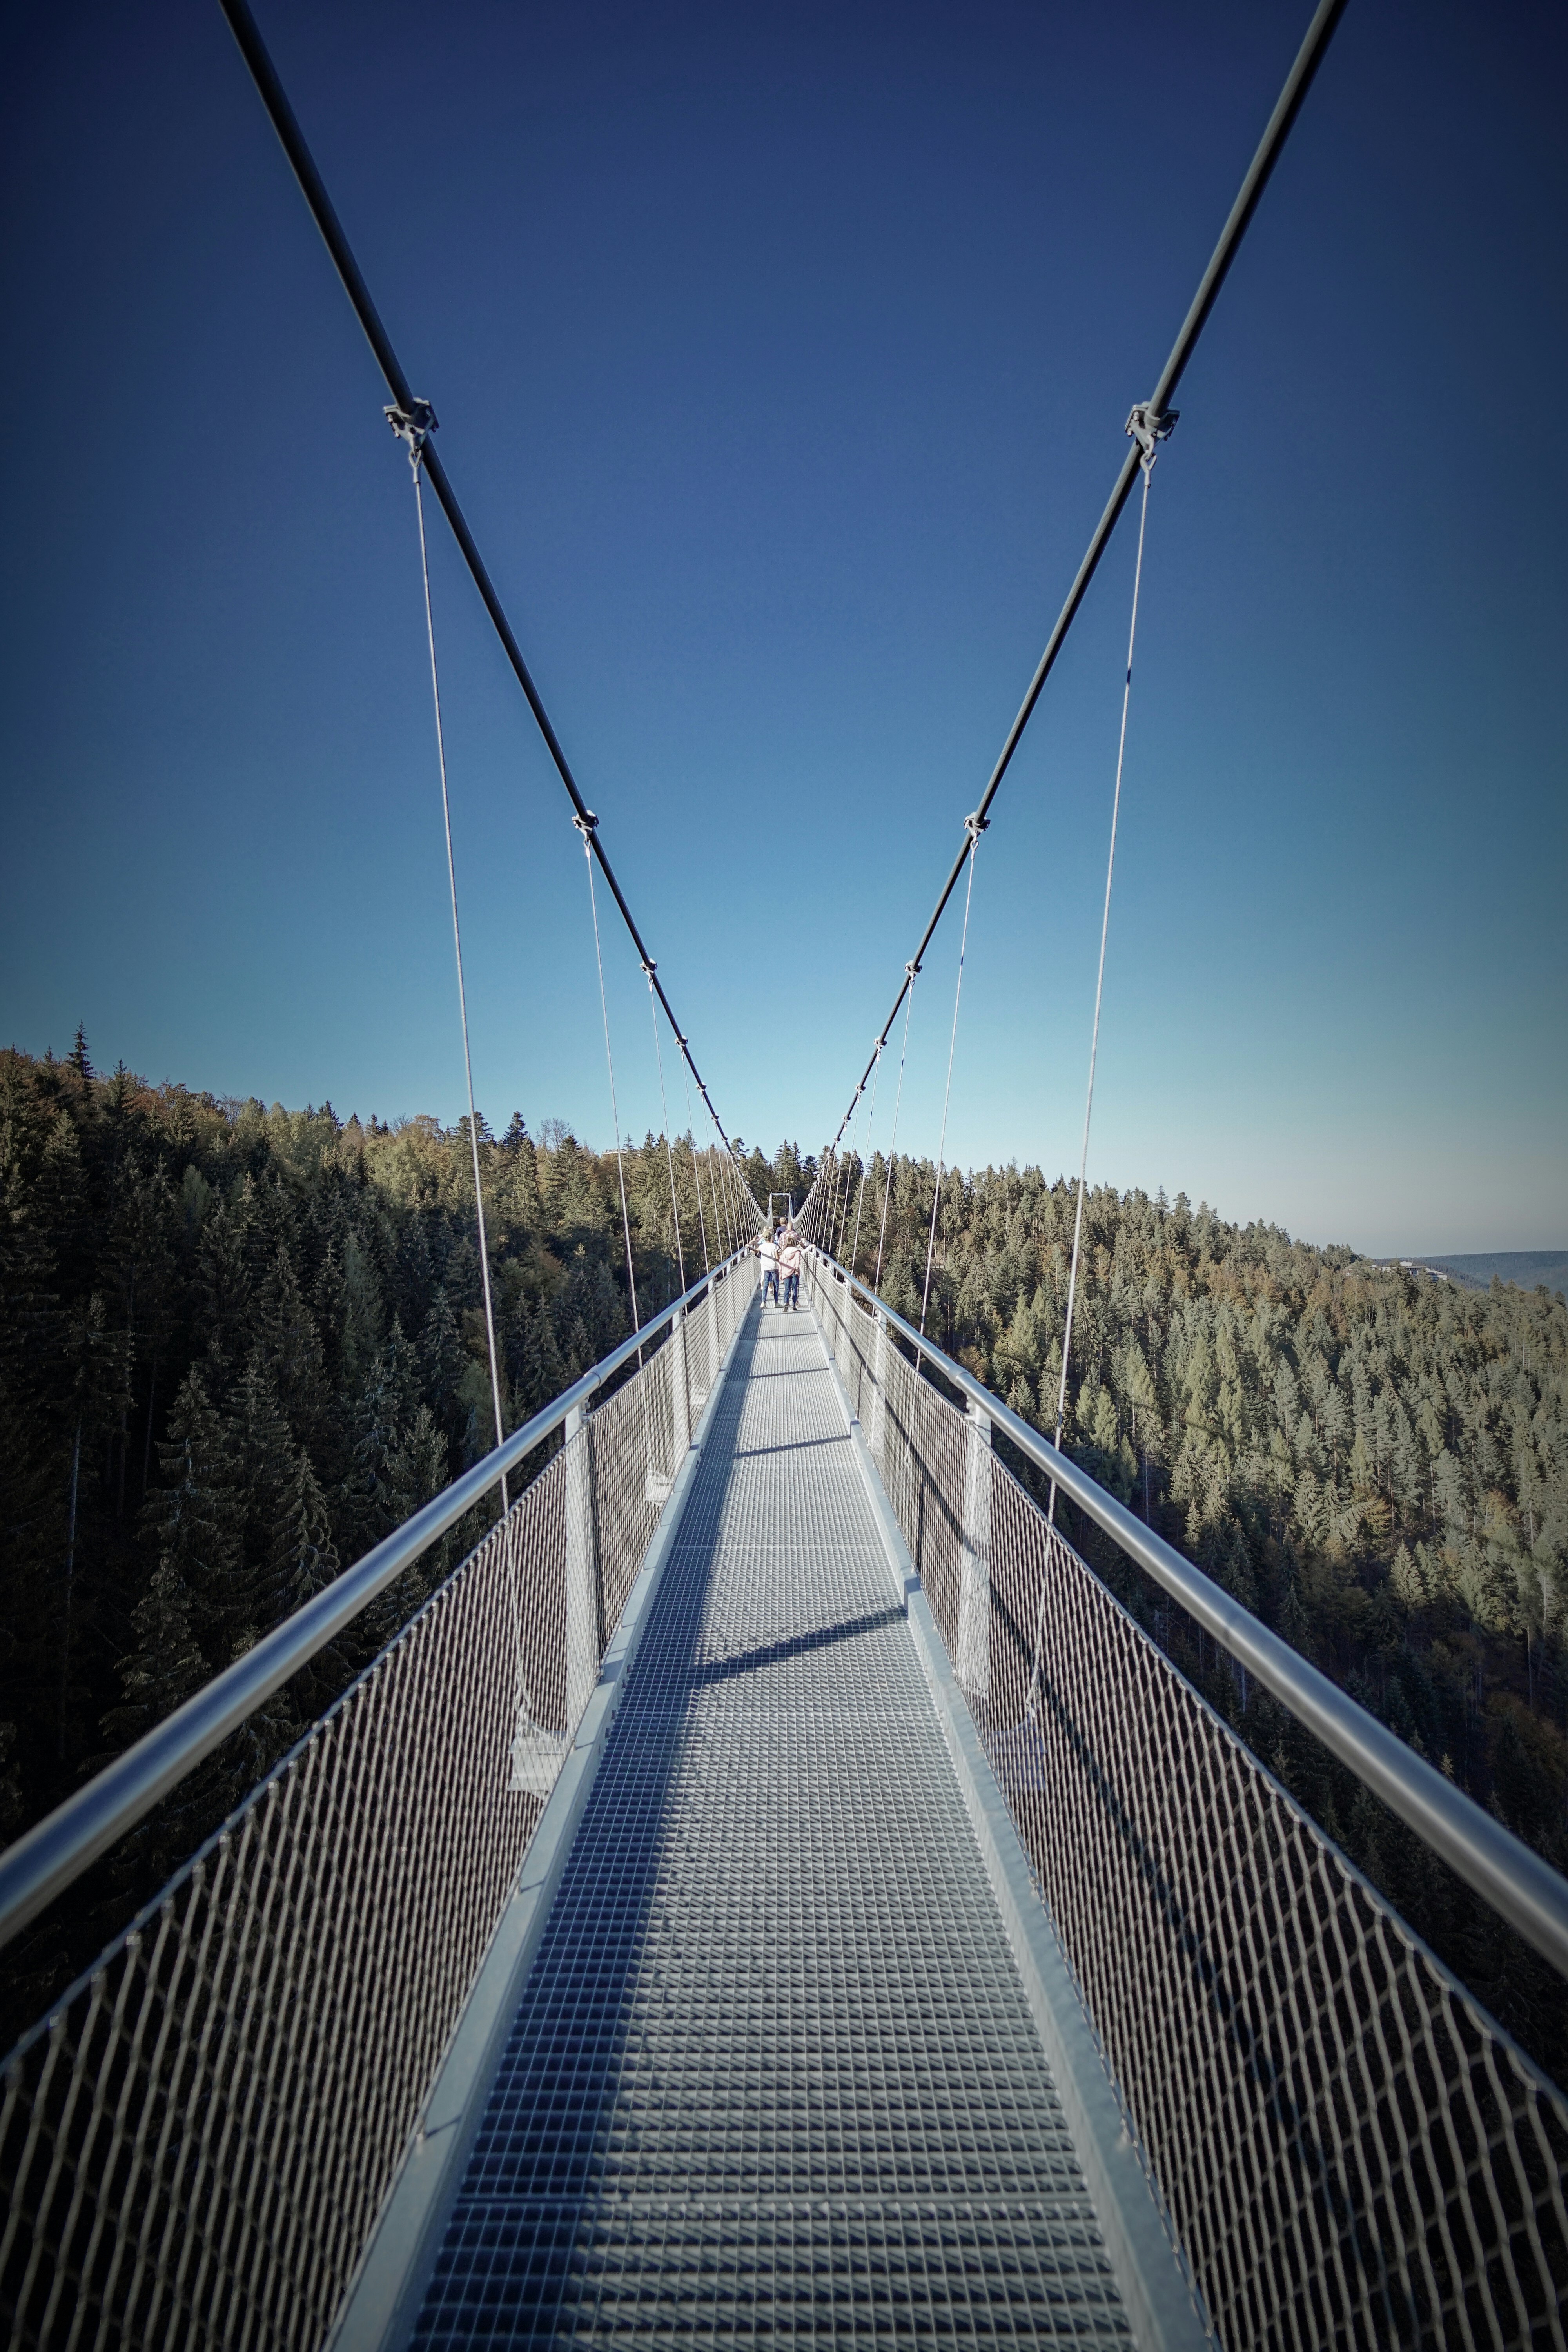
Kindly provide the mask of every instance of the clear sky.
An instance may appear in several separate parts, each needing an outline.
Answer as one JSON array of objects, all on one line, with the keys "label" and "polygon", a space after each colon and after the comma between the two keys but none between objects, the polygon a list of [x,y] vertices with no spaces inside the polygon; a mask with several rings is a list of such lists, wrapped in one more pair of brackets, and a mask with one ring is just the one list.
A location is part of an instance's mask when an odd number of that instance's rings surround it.
[{"label": "clear sky", "polygon": [[[748,1139],[816,1146],[837,1124],[1121,457],[1123,418],[1155,376],[1306,23],[1308,4],[689,6],[258,0],[258,18],[410,375],[440,413],[442,451],[724,1119]],[[1563,424],[1568,23],[1558,6],[1353,0],[1181,395],[1182,424],[1154,477],[1090,1171],[1373,1251],[1535,1248],[1568,1243]],[[0,121],[7,439],[0,752],[6,793],[0,1031],[25,1048],[66,1050],[79,1018],[98,1060],[227,1093],[454,1118],[463,1089],[411,495],[376,373],[215,5],[18,11]],[[1133,547],[1125,523],[1001,797],[980,856],[952,1090],[949,1158],[1076,1165]],[[531,721],[439,522],[432,539],[479,1096],[492,1124],[556,1114],[599,1144],[610,1135],[581,847]],[[938,935],[915,1003],[899,1143],[936,1150],[957,928]],[[659,1121],[644,984],[614,920],[605,927],[624,1124]]]}]

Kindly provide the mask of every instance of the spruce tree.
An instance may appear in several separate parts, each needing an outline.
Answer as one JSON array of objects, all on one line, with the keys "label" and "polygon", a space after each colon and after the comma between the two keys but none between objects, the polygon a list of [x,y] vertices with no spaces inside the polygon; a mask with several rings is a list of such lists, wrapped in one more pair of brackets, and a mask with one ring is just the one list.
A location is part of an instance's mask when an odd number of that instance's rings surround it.
[{"label": "spruce tree", "polygon": [[424,1392],[437,1418],[449,1430],[453,1428],[458,1386],[469,1360],[444,1285],[437,1286],[420,1336],[419,1359]]},{"label": "spruce tree", "polygon": [[532,1310],[524,1297],[521,1297],[508,1328],[507,1360],[519,1419],[526,1418],[544,1409],[568,1384],[565,1368],[559,1352],[551,1311],[542,1302]]},{"label": "spruce tree", "polygon": [[193,1368],[182,1381],[170,1413],[168,1440],[159,1447],[163,1484],[151,1497],[144,1517],[157,1556],[157,1574],[167,1570],[174,1580],[166,1589],[182,1596],[194,1642],[212,1672],[226,1659],[235,1624],[234,1603],[240,1560],[244,1505],[228,1434],[198,1370]]},{"label": "spruce tree", "polygon": [[234,1472],[241,1516],[241,1551],[223,1633],[231,1649],[237,1641],[252,1641],[270,1629],[283,1612],[270,1565],[276,1537],[304,1454],[296,1448],[263,1348],[257,1345],[235,1390],[228,1420]]},{"label": "spruce tree", "polygon": [[[341,1571],[326,1500],[308,1454],[300,1449],[278,1516],[267,1565],[268,1588],[273,1602],[276,1622],[282,1622],[329,1586]],[[353,1663],[353,1646],[339,1641],[317,1654],[295,1679],[295,1702],[300,1717],[307,1720],[321,1714],[351,1675]]]},{"label": "spruce tree", "polygon": [[181,1573],[177,1543],[164,1552],[132,1619],[136,1645],[121,1662],[118,1669],[125,1696],[104,1717],[102,1730],[116,1752],[128,1747],[206,1684],[211,1671],[192,1627],[197,1603]]}]

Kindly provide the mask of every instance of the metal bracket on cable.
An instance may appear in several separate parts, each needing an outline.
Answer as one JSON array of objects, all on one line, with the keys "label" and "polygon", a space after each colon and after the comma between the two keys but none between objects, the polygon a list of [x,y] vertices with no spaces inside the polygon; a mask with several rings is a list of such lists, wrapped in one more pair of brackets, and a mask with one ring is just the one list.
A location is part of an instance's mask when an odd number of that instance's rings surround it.
[{"label": "metal bracket on cable", "polygon": [[572,822],[584,839],[585,851],[589,848],[591,835],[597,830],[598,819],[593,812],[587,811],[581,814],[574,814]]},{"label": "metal bracket on cable", "polygon": [[395,402],[384,406],[384,413],[392,431],[407,447],[412,469],[417,472],[425,444],[430,433],[437,428],[438,421],[428,400],[416,398],[407,411]]},{"label": "metal bracket on cable", "polygon": [[1169,438],[1179,419],[1179,411],[1165,410],[1156,414],[1149,403],[1140,403],[1132,408],[1125,428],[1127,436],[1137,441],[1141,453],[1141,463],[1145,472],[1151,470],[1155,460],[1157,444]]},{"label": "metal bracket on cable", "polygon": [[911,984],[921,967],[918,961],[906,961],[904,968],[907,978]]},{"label": "metal bracket on cable", "polygon": [[649,959],[644,959],[640,966],[651,986],[657,968],[656,961]]},{"label": "metal bracket on cable", "polygon": [[972,845],[977,845],[980,834],[989,828],[990,820],[977,811],[968,815],[964,821],[964,831]]}]

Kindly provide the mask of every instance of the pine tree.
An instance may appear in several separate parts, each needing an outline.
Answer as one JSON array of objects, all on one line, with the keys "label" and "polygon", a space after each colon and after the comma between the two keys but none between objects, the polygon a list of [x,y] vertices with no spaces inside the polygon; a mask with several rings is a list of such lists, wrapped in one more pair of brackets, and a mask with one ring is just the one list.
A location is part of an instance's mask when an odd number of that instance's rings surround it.
[{"label": "pine tree", "polygon": [[[181,1573],[175,1549],[164,1552],[132,1619],[137,1645],[119,1664],[124,1697],[103,1719],[102,1731],[116,1752],[132,1745],[199,1690],[209,1678],[209,1664],[193,1631],[198,1603]],[[233,1762],[219,1751],[189,1774],[118,1846],[110,1870],[122,1910],[148,1897],[195,1849],[241,1794]]]},{"label": "pine tree", "polygon": [[288,1247],[279,1244],[258,1300],[254,1324],[257,1346],[276,1383],[278,1392],[296,1438],[308,1443],[318,1432],[326,1401],[325,1370],[321,1342],[314,1318],[301,1290]]},{"label": "pine tree", "polygon": [[259,1346],[253,1349],[235,1392],[228,1422],[233,1468],[241,1515],[241,1551],[222,1633],[230,1647],[243,1639],[247,1643],[272,1628],[285,1610],[270,1568],[276,1536],[304,1454],[294,1444],[270,1370]]},{"label": "pine tree", "polygon": [[[301,1449],[296,1457],[291,1481],[279,1509],[268,1561],[268,1586],[274,1601],[275,1620],[280,1623],[326,1588],[341,1571],[326,1500],[308,1454]],[[296,1679],[298,1707],[306,1719],[320,1715],[353,1674],[353,1648],[337,1642],[317,1655]]]},{"label": "pine tree", "polygon": [[196,1603],[179,1570],[177,1549],[173,1546],[163,1556],[132,1619],[137,1646],[121,1662],[119,1671],[124,1692],[122,1702],[103,1718],[103,1732],[117,1751],[128,1747],[204,1686],[210,1678],[209,1667],[192,1629]]},{"label": "pine tree", "polygon": [[159,1573],[166,1570],[174,1580],[166,1590],[181,1593],[195,1643],[213,1671],[226,1659],[235,1622],[233,1602],[239,1563],[243,1506],[227,1433],[199,1372],[193,1367],[180,1385],[170,1414],[168,1440],[159,1449],[164,1484],[150,1499],[145,1515],[150,1536],[156,1547]]},{"label": "pine tree", "polygon": [[209,1353],[235,1360],[242,1351],[251,1292],[249,1197],[241,1195],[237,1200],[220,1200],[201,1220],[197,1255],[204,1306],[204,1328]]},{"label": "pine tree", "polygon": [[568,1384],[565,1368],[559,1353],[551,1310],[543,1302],[531,1311],[525,1297],[521,1297],[507,1331],[507,1359],[519,1420],[542,1411]]},{"label": "pine tree", "polygon": [[[598,1359],[595,1342],[597,1302],[592,1275],[584,1248],[580,1245],[573,1257],[563,1284],[554,1298],[552,1310],[557,1341],[569,1366],[584,1347],[588,1351],[583,1360],[576,1361],[570,1377],[576,1378]],[[574,1351],[574,1331],[580,1333],[580,1344]]]},{"label": "pine tree", "polygon": [[469,1360],[444,1286],[437,1286],[421,1334],[419,1357],[424,1390],[437,1419],[450,1429],[453,1423],[458,1386]]},{"label": "pine tree", "polygon": [[593,1315],[590,1326],[596,1352],[595,1360],[609,1353],[631,1330],[625,1293],[606,1263],[601,1259],[595,1265],[592,1277],[593,1297]]},{"label": "pine tree", "polygon": [[362,1549],[389,1533],[405,1516],[405,1452],[418,1412],[428,1411],[420,1404],[416,1356],[395,1318],[391,1336],[375,1360],[360,1402],[351,1483],[353,1519]]}]

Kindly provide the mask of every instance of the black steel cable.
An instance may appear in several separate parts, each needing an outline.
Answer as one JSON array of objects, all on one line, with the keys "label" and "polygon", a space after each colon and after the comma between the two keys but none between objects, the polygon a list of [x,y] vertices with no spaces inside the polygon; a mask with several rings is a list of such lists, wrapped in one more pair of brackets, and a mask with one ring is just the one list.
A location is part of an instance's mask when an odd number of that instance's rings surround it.
[{"label": "black steel cable", "polygon": [[[1161,419],[1186,368],[1347,1],[1321,0],[1147,407],[1151,419]],[[1005,776],[1129,497],[1142,460],[1137,444],[1129,451],[1008,734],[975,814],[984,820]],[[964,846],[956,856],[917,949],[830,1150],[842,1139],[858,1097],[930,945],[969,856],[970,837],[966,830]]]},{"label": "black steel cable", "polygon": [[[218,1],[388,387],[400,409],[412,415],[416,402],[247,1]],[[652,971],[652,960],[599,839],[595,818],[585,803],[438,455],[426,440],[422,463],[573,806],[575,817],[585,822],[590,846],[624,920],[642,966]],[[687,1065],[727,1150],[731,1144],[658,976],[652,983],[668,1018]]]}]

